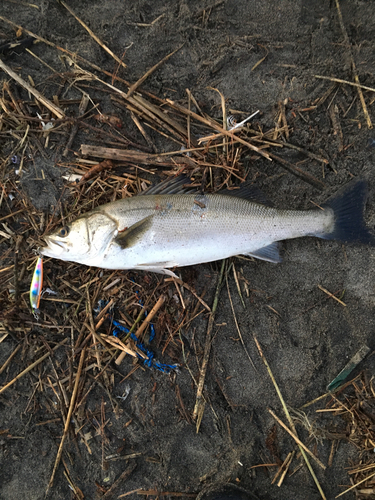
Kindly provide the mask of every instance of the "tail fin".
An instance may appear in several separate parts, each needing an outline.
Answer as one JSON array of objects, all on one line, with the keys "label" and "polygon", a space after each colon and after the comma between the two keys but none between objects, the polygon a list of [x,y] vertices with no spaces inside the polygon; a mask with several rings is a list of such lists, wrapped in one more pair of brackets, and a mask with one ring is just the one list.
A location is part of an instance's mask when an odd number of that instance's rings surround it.
[{"label": "tail fin", "polygon": [[366,202],[368,190],[366,181],[362,180],[352,183],[326,202],[323,207],[332,209],[335,217],[335,224],[332,233],[320,235],[320,237],[331,240],[339,240],[345,242],[360,242],[375,245],[375,239],[366,226],[363,216],[364,207]]}]

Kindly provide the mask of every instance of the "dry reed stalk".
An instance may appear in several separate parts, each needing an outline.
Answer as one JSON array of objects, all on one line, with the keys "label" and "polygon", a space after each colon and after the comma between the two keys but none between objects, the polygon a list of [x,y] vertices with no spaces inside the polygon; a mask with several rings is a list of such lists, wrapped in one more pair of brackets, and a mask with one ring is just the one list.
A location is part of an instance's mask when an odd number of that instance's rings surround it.
[{"label": "dry reed stalk", "polygon": [[[148,314],[140,327],[136,332],[135,335],[139,338],[150,323],[151,321],[165,301],[165,297],[162,295]],[[126,352],[122,352],[116,360],[116,364],[120,364],[123,360],[126,354]],[[126,336],[129,337],[130,333],[131,332]],[[143,313],[143,310],[140,312]]]},{"label": "dry reed stalk", "polygon": [[208,324],[203,358],[200,370],[200,373],[197,390],[196,400],[192,418],[196,421],[196,431],[198,434],[204,410],[205,402],[203,396],[203,391],[205,379],[211,347],[212,339],[212,331],[220,292],[225,268],[226,260],[223,260],[220,271],[212,308]]},{"label": "dry reed stalk", "polygon": [[147,315],[144,321],[136,332],[135,335],[139,338],[150,323],[160,308],[164,303],[165,299],[165,296],[161,295],[156,303],[149,313]]},{"label": "dry reed stalk", "polygon": [[145,73],[138,81],[131,85],[129,89],[127,94],[127,98],[129,98],[142,83],[156,70],[163,64],[173,55],[182,48],[182,45],[176,49],[166,56]]},{"label": "dry reed stalk", "polygon": [[[50,352],[48,352],[40,358],[30,365],[13,379],[0,389],[0,394],[10,387],[12,385],[35,367],[40,364],[40,363],[51,355]],[[69,339],[67,338],[51,349],[54,351],[58,348],[65,344]]]},{"label": "dry reed stalk", "polygon": [[328,80],[333,82],[345,84],[366,90],[370,91],[371,92],[375,92],[375,88],[370,87],[354,82],[342,79],[320,75],[314,75],[315,78],[320,79]]},{"label": "dry reed stalk", "polygon": [[[281,403],[285,414],[289,423],[290,427],[295,435],[297,436],[296,430],[288,409],[279,387],[269,365],[265,356],[257,339],[254,334],[254,340],[256,344],[261,358],[266,367],[268,373],[271,379]],[[325,494],[324,493],[313,469],[306,453],[302,446],[298,444],[301,453],[317,487],[322,498],[326,500]]]},{"label": "dry reed stalk", "polygon": [[[339,21],[340,26],[348,52],[350,57],[352,69],[354,76],[355,83],[359,85],[360,84],[357,70],[353,55],[349,38],[344,24],[340,5],[339,0],[335,0]],[[360,86],[356,86],[361,103],[364,115],[366,119],[367,125],[369,129],[373,128],[372,122],[368,112],[364,97]]]},{"label": "dry reed stalk", "polygon": [[275,414],[271,409],[268,409],[269,412],[273,417],[286,432],[295,440],[297,444],[303,448],[316,462],[324,471],[327,467],[310,451],[307,447],[298,437],[298,436],[289,429]]},{"label": "dry reed stalk", "polygon": [[64,444],[69,428],[73,411],[75,404],[78,391],[78,387],[82,370],[84,360],[85,356],[85,347],[81,353],[79,364],[74,385],[74,387],[67,416],[66,420],[63,434],[58,451],[55,462],[52,474],[47,488],[46,493],[47,494],[53,485],[54,479],[58,466],[60,462]]},{"label": "dry reed stalk", "polygon": [[256,152],[267,159],[271,160],[270,156],[266,153],[252,144],[239,137],[234,136],[233,132],[228,131],[219,126],[215,121],[211,119],[204,118],[190,110],[184,108],[173,101],[167,98],[166,102],[173,108],[185,114],[190,116],[200,122],[203,123],[209,127],[213,128],[225,136],[235,140],[246,146],[250,149]]},{"label": "dry reed stalk", "polygon": [[338,302],[340,304],[345,307],[346,307],[346,304],[335,296],[335,295],[330,292],[324,288],[320,285],[318,285],[318,288],[325,293],[331,298],[332,298]]},{"label": "dry reed stalk", "polygon": [[53,113],[57,118],[61,119],[65,117],[64,113],[61,109],[48,99],[44,97],[41,93],[29,84],[19,76],[9,67],[0,59],[0,68],[10,76],[20,85],[24,88]]},{"label": "dry reed stalk", "polygon": [[107,53],[112,56],[114,60],[124,68],[126,68],[127,67],[125,63],[115,54],[100,39],[95,34],[74,12],[63,0],[58,0],[70,13],[86,30],[90,35]]}]

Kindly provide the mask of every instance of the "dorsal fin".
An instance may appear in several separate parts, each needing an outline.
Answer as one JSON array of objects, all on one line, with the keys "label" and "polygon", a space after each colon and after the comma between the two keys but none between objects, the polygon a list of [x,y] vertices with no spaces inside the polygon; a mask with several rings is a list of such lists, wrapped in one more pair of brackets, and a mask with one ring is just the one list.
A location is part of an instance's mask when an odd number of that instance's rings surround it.
[{"label": "dorsal fin", "polygon": [[184,194],[197,191],[197,188],[191,186],[191,180],[185,175],[181,174],[181,175],[171,178],[169,178],[157,184],[152,186],[139,194],[140,195],[154,195],[177,194]]},{"label": "dorsal fin", "polygon": [[238,189],[224,189],[217,194],[221,194],[229,196],[233,196],[264,205],[271,207],[274,206],[259,189],[254,186],[246,182],[240,185]]}]

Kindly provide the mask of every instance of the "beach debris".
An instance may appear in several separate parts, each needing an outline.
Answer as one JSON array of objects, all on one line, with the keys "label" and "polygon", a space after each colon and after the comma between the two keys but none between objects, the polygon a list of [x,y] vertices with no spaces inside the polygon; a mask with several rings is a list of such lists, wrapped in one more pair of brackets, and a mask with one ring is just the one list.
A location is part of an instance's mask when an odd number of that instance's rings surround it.
[{"label": "beach debris", "polygon": [[221,485],[218,487],[211,487],[203,489],[197,496],[197,500],[259,500],[259,497],[253,493],[233,484],[229,483],[227,484]]},{"label": "beach debris", "polygon": [[[114,327],[112,332],[112,336],[102,334],[101,337],[107,342],[120,349],[123,353],[116,362],[118,364],[122,361],[123,355],[128,354],[134,357],[138,357],[147,368],[153,368],[164,373],[168,374],[173,370],[178,370],[179,365],[175,364],[172,365],[158,362],[154,358],[154,352],[147,348],[140,338],[149,324],[150,328],[149,343],[153,341],[155,337],[155,330],[151,320],[164,302],[164,298],[162,295],[148,316],[147,311],[142,308],[141,312],[146,315],[146,319],[136,333],[135,333],[117,321],[111,316],[111,323]],[[101,300],[95,310],[99,314],[105,306]],[[128,339],[131,339],[132,343],[134,343],[134,348],[127,345]],[[125,334],[121,340],[119,337]]]},{"label": "beach debris", "polygon": [[108,115],[100,113],[93,116],[94,119],[101,123],[106,123],[118,128],[122,128],[123,124],[120,118],[114,115]]},{"label": "beach debris", "polygon": [[[169,364],[161,363],[154,359],[154,352],[147,348],[142,341],[138,338],[136,334],[130,332],[130,339],[133,340],[136,346],[141,352],[136,352],[137,357],[143,362],[143,364],[149,368],[153,368],[168,375],[172,370],[178,370],[179,365],[175,364]],[[114,320],[111,321],[115,327],[113,331],[113,336],[116,337],[122,333],[129,334],[130,330],[122,325],[118,322]],[[150,335],[149,342],[151,343],[155,336],[155,331],[156,330],[152,329]]]},{"label": "beach debris", "polygon": [[91,167],[80,179],[78,184],[81,185],[96,175],[105,170],[111,169],[115,166],[111,160],[105,160]]},{"label": "beach debris", "polygon": [[199,431],[204,412],[206,401],[203,392],[205,380],[212,343],[212,332],[216,313],[218,305],[222,282],[224,277],[224,273],[227,261],[223,260],[221,266],[212,307],[208,323],[203,358],[200,369],[199,379],[197,385],[197,392],[195,404],[192,417],[195,422],[196,420],[196,433],[200,432]]},{"label": "beach debris", "polygon": [[38,112],[36,113],[38,117],[41,121],[42,129],[43,131],[47,131],[53,128],[54,126],[54,118],[50,119],[52,120],[48,122],[44,122],[42,117]]},{"label": "beach debris", "polygon": [[327,387],[327,391],[334,392],[338,390],[342,386],[346,379],[351,373],[363,360],[371,350],[369,346],[363,345],[359,350],[350,360],[340,372],[334,379]]},{"label": "beach debris", "polygon": [[257,110],[257,111],[253,113],[245,119],[240,122],[237,123],[233,115],[228,115],[227,120],[228,131],[232,131],[240,128],[253,118],[259,113],[260,113],[260,110]]},{"label": "beach debris", "polygon": [[[304,444],[300,441],[292,418],[287,405],[269,364],[265,356],[258,340],[254,334],[254,340],[258,349],[261,358],[265,366],[274,386],[284,411],[286,417],[289,424],[289,428],[283,423],[278,418],[269,408],[268,410],[270,413],[278,422],[293,438],[296,442],[305,462],[323,500],[327,500],[325,494],[315,473],[309,460],[308,455],[305,450],[307,449]],[[315,457],[315,461],[324,469],[325,468],[324,464]],[[311,457],[311,453],[309,449],[309,454]],[[288,464],[289,467],[290,462]]]}]

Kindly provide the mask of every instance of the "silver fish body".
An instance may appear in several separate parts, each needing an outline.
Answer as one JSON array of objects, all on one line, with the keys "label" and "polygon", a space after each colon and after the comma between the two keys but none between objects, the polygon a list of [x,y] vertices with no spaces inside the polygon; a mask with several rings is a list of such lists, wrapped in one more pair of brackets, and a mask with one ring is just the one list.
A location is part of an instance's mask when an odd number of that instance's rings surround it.
[{"label": "silver fish body", "polygon": [[361,180],[346,193],[335,198],[322,209],[302,210],[279,210],[253,201],[251,196],[238,196],[226,194],[163,194],[139,196],[116,201],[99,207],[75,220],[71,225],[46,237],[47,246],[40,251],[43,255],[107,269],[140,269],[173,275],[169,268],[184,266],[213,261],[240,254],[249,255],[273,262],[280,261],[276,242],[286,239],[307,236],[314,236],[331,239],[370,241],[371,237],[364,225],[362,215],[366,186]]}]

